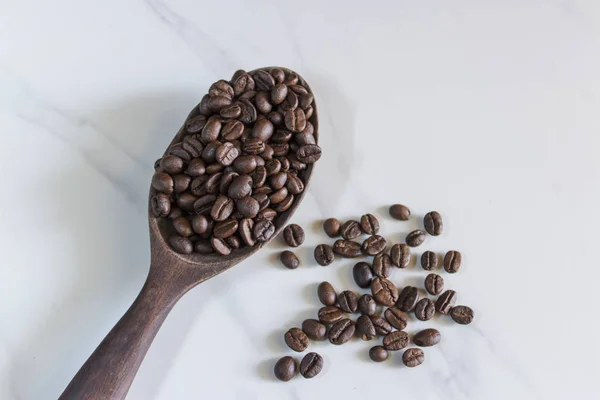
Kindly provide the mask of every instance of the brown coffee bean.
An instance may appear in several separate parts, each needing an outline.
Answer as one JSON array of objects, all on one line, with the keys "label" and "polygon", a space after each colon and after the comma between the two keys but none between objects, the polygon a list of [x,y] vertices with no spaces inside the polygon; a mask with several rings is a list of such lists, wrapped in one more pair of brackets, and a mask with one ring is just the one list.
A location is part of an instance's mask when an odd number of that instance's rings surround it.
[{"label": "brown coffee bean", "polygon": [[[196,214],[206,215],[210,213],[217,198],[215,195],[210,194],[199,197],[193,204],[193,209]],[[184,197],[182,196],[187,194],[184,192],[180,197],[180,199]],[[185,208],[184,204],[180,204],[180,207]],[[224,215],[226,213],[227,207],[223,211]]]},{"label": "brown coffee bean", "polygon": [[253,75],[257,90],[270,91],[274,87],[275,81],[273,77],[267,71],[263,70],[257,70]]},{"label": "brown coffee bean", "polygon": [[236,158],[240,155],[240,151],[230,142],[225,142],[217,149],[216,156],[216,161],[221,165],[227,166],[232,164]]},{"label": "brown coffee bean", "polygon": [[202,141],[205,145],[213,141],[216,141],[220,134],[222,128],[222,124],[218,118],[211,117],[208,120],[202,131],[201,136]]},{"label": "brown coffee bean", "polygon": [[380,227],[379,222],[376,217],[371,214],[366,214],[361,217],[360,224],[362,229],[364,233],[371,235],[377,234],[379,231]]},{"label": "brown coffee bean", "polygon": [[391,275],[392,269],[392,264],[391,259],[389,255],[385,253],[380,253],[375,256],[373,263],[373,273],[377,276],[387,278]]},{"label": "brown coffee bean", "polygon": [[165,172],[171,175],[182,173],[184,169],[184,160],[174,155],[167,155],[162,158],[160,162],[160,169]]},{"label": "brown coffee bean", "polygon": [[390,205],[389,212],[390,216],[395,219],[404,221],[408,220],[411,214],[410,210],[406,206],[399,204],[395,204],[391,206]]},{"label": "brown coffee bean", "polygon": [[309,339],[314,340],[323,340],[326,338],[327,330],[326,326],[318,320],[312,319],[306,319],[302,324],[302,329]]},{"label": "brown coffee bean", "polygon": [[293,247],[298,247],[303,243],[305,239],[305,235],[304,231],[300,225],[294,224],[290,224],[284,229],[283,234],[284,239],[288,246]]},{"label": "brown coffee bean", "polygon": [[365,262],[360,262],[355,264],[353,268],[353,276],[356,283],[360,288],[366,288],[370,287],[373,276],[373,272],[370,265]]},{"label": "brown coffee bean", "polygon": [[369,351],[369,358],[373,361],[378,362],[382,362],[388,359],[389,355],[388,351],[382,346],[373,346]]},{"label": "brown coffee bean", "polygon": [[432,319],[435,314],[435,305],[432,300],[427,298],[422,298],[416,305],[415,310],[415,314],[416,318],[422,321],[426,321]]},{"label": "brown coffee bean", "polygon": [[270,177],[269,180],[270,185],[274,190],[278,190],[283,188],[287,182],[288,174],[284,172],[278,172]]},{"label": "brown coffee bean", "polygon": [[430,235],[434,236],[438,236],[442,233],[443,229],[443,222],[440,214],[436,211],[431,211],[425,215],[424,220],[424,225],[425,229]]},{"label": "brown coffee bean", "polygon": [[281,83],[280,83],[273,87],[270,94],[271,101],[272,103],[278,105],[282,103],[286,98],[288,93],[288,88],[285,84]]},{"label": "brown coffee bean", "polygon": [[274,126],[278,127],[282,126],[284,122],[284,118],[282,114],[281,113],[276,111],[272,111],[268,116],[268,120],[272,122]]},{"label": "brown coffee bean", "polygon": [[474,317],[474,312],[471,308],[467,306],[460,305],[452,308],[450,312],[450,316],[455,322],[459,324],[466,325],[471,323]]},{"label": "brown coffee bean", "polygon": [[247,246],[253,247],[256,243],[254,236],[253,230],[254,224],[254,220],[249,218],[245,218],[240,221],[239,226],[239,232],[242,239]]},{"label": "brown coffee bean", "polygon": [[250,196],[252,192],[252,178],[248,175],[240,175],[234,178],[228,190],[228,196],[234,200],[238,200],[247,196]]},{"label": "brown coffee bean", "polygon": [[[306,126],[307,119],[305,114],[303,110],[299,108],[294,109],[286,111],[284,118],[285,125],[287,129],[293,132],[301,132]],[[306,153],[306,157],[315,157],[315,153],[311,152]],[[320,151],[317,156],[320,157]]]},{"label": "brown coffee bean", "polygon": [[231,141],[235,140],[240,138],[244,132],[244,124],[239,121],[235,120],[227,123],[222,127],[221,132],[222,137],[226,140]]},{"label": "brown coffee bean", "polygon": [[371,340],[376,337],[377,334],[375,330],[375,327],[372,322],[370,317],[367,315],[362,315],[357,319],[356,324],[356,330],[360,338],[365,341]]},{"label": "brown coffee bean", "polygon": [[439,331],[433,328],[429,328],[421,331],[414,335],[413,341],[417,346],[424,347],[429,347],[438,344],[441,340],[441,335]]},{"label": "brown coffee bean", "polygon": [[194,117],[187,120],[185,125],[186,127],[186,131],[190,134],[201,132],[201,131],[205,124],[207,120],[207,117],[203,115],[198,115]]},{"label": "brown coffee bean", "polygon": [[185,174],[178,174],[173,176],[174,186],[174,192],[178,194],[183,192],[187,190],[189,186],[191,181],[191,177]]},{"label": "brown coffee bean", "polygon": [[289,269],[296,269],[299,265],[299,260],[296,255],[292,252],[287,250],[282,252],[280,256],[280,260],[285,267]]},{"label": "brown coffee bean", "polygon": [[192,227],[190,222],[187,218],[182,216],[177,218],[173,220],[173,226],[176,232],[180,235],[185,237],[189,237],[193,235],[193,232]]},{"label": "brown coffee bean", "polygon": [[256,122],[253,129],[252,133],[252,137],[260,139],[264,142],[268,142],[274,132],[274,125],[267,119],[261,119]]},{"label": "brown coffee bean", "polygon": [[[242,111],[242,112],[238,120],[245,124],[249,124],[254,123],[257,119],[257,113],[256,109],[252,103],[248,99],[244,98],[240,98],[239,101]],[[249,93],[251,92],[246,92]]]},{"label": "brown coffee bean", "polygon": [[173,178],[166,173],[162,172],[157,172],[153,175],[151,184],[153,188],[157,191],[162,193],[169,194],[173,193],[174,189],[174,185]]},{"label": "brown coffee bean", "polygon": [[395,307],[390,307],[385,310],[384,314],[385,318],[392,326],[398,330],[402,330],[406,328],[408,320],[408,314],[402,311]]},{"label": "brown coffee bean", "polygon": [[349,319],[345,318],[335,323],[331,328],[328,333],[328,337],[330,342],[335,345],[339,345],[343,344],[347,342],[354,336],[355,330],[355,322]]},{"label": "brown coffee bean", "polygon": [[220,184],[222,180],[223,174],[222,172],[218,172],[209,176],[208,180],[207,180],[205,185],[206,187],[206,192],[209,193],[213,194],[218,193],[220,188]]},{"label": "brown coffee bean", "polygon": [[[168,215],[169,220],[170,219],[173,220],[182,216],[183,216],[183,210],[177,207],[173,207]],[[167,196],[167,198],[170,202],[170,198],[168,196],[168,195],[161,194],[159,195]]]},{"label": "brown coffee bean", "polygon": [[234,162],[233,166],[236,172],[240,174],[249,174],[255,170],[257,166],[256,158],[252,155],[245,155],[243,156],[239,156]]},{"label": "brown coffee bean", "polygon": [[327,306],[321,308],[318,312],[318,317],[319,321],[326,325],[333,324],[343,319],[345,315],[342,310],[337,307],[333,306]]},{"label": "brown coffee bean", "polygon": [[217,238],[222,239],[227,238],[235,233],[238,229],[238,221],[234,219],[228,219],[223,221],[216,223],[213,230],[213,235]]},{"label": "brown coffee bean", "polygon": [[380,253],[384,251],[387,245],[386,240],[382,236],[378,235],[374,235],[369,237],[363,242],[362,247],[362,253],[369,255],[375,255]]},{"label": "brown coffee bean", "polygon": [[171,203],[169,195],[162,193],[158,193],[152,197],[151,202],[151,208],[154,216],[158,218],[159,217],[166,217],[170,214],[171,210]]},{"label": "brown coffee bean", "polygon": [[433,295],[439,295],[443,290],[444,286],[444,282],[443,278],[439,275],[433,273],[426,276],[424,284],[427,292]]},{"label": "brown coffee bean", "polygon": [[419,298],[418,290],[416,287],[408,286],[403,288],[399,295],[397,303],[397,307],[402,311],[406,312],[410,312],[414,310]]},{"label": "brown coffee bean", "polygon": [[296,360],[290,356],[286,356],[278,360],[274,367],[274,375],[278,380],[286,382],[290,380],[296,376],[298,372],[298,366]]},{"label": "brown coffee bean", "polygon": [[[302,146],[297,150],[296,155],[299,161],[303,163],[310,164],[317,162],[321,158],[322,154],[322,150],[318,145],[314,144],[308,144],[303,146]],[[302,109],[298,109],[293,112],[298,114],[298,112],[303,113]]]},{"label": "brown coffee bean", "polygon": [[235,234],[231,235],[226,238],[225,239],[226,242],[232,250],[237,249],[241,247],[242,243],[241,239]]},{"label": "brown coffee bean", "polygon": [[453,250],[448,252],[447,252],[444,258],[444,268],[446,272],[451,273],[456,273],[460,269],[462,260],[462,254],[458,251]]},{"label": "brown coffee bean", "polygon": [[226,106],[221,109],[219,113],[222,118],[230,119],[234,119],[240,116],[241,114],[241,106],[237,103],[233,103],[232,105]]},{"label": "brown coffee bean", "polygon": [[194,244],[194,251],[200,254],[209,254],[214,253],[214,250],[209,242],[202,240],[200,240]]},{"label": "brown coffee bean", "polygon": [[211,142],[206,145],[202,152],[202,160],[206,163],[210,164],[215,162],[216,158],[216,152],[218,148],[222,143],[216,140]]},{"label": "brown coffee bean", "polygon": [[404,348],[408,345],[410,340],[408,334],[403,331],[395,331],[386,335],[383,339],[383,345],[386,350],[391,351],[396,351],[400,350]]},{"label": "brown coffee bean", "polygon": [[343,238],[347,240],[355,239],[363,233],[358,222],[354,220],[349,220],[344,223],[340,228],[340,233]]},{"label": "brown coffee bean", "polygon": [[268,161],[265,166],[266,172],[267,172],[267,176],[270,177],[276,174],[280,171],[281,167],[281,164],[279,160],[275,159]]},{"label": "brown coffee bean", "polygon": [[274,210],[270,208],[266,208],[258,212],[256,219],[257,221],[263,219],[272,220],[277,216],[277,212]]},{"label": "brown coffee bean", "polygon": [[333,251],[337,254],[343,257],[348,258],[354,258],[359,257],[362,255],[360,243],[349,240],[342,240],[340,239],[335,242],[333,247]]},{"label": "brown coffee bean", "polygon": [[447,315],[453,307],[457,300],[457,293],[453,290],[447,290],[439,296],[435,304],[436,306],[436,311],[443,315]]},{"label": "brown coffee bean", "polygon": [[286,187],[291,194],[300,194],[304,189],[304,184],[302,180],[297,176],[293,174],[288,174],[288,177],[286,183]]},{"label": "brown coffee bean", "polygon": [[258,201],[252,197],[248,196],[243,198],[236,201],[236,210],[240,213],[242,217],[250,218],[254,218],[258,214],[260,206]]},{"label": "brown coffee bean", "polygon": [[437,267],[438,263],[438,258],[437,254],[431,251],[426,251],[422,254],[421,259],[421,265],[424,270],[430,271]]},{"label": "brown coffee bean", "polygon": [[384,319],[378,316],[374,315],[370,316],[372,322],[375,328],[377,335],[384,336],[388,334],[392,331],[392,326]]},{"label": "brown coffee bean", "polygon": [[378,303],[389,307],[394,305],[398,300],[398,288],[390,281],[385,278],[377,277],[373,279],[371,285],[371,289],[373,297]]},{"label": "brown coffee bean", "polygon": [[349,290],[347,290],[342,292],[337,296],[338,306],[344,311],[349,313],[353,313],[357,311],[358,303],[358,298],[355,293]]},{"label": "brown coffee bean", "polygon": [[391,247],[391,253],[390,251],[392,263],[396,266],[400,268],[404,268],[408,267],[410,263],[411,255],[410,248],[405,244],[396,244]]},{"label": "brown coffee bean", "polygon": [[[202,196],[208,193],[207,189],[206,184],[210,178],[208,175],[203,175],[201,176],[193,179],[190,184],[190,190],[193,195],[198,196]],[[184,194],[186,193],[181,193]]]},{"label": "brown coffee bean", "polygon": [[[176,199],[177,206],[182,210],[190,213],[196,211],[195,206],[196,201],[200,199],[187,192],[185,192],[178,195]],[[208,205],[208,209],[206,213],[210,212],[212,203]]]},{"label": "brown coffee bean", "polygon": [[321,244],[315,247],[314,253],[314,257],[317,263],[322,266],[326,266],[332,263],[334,259],[334,253],[332,247],[325,244]]},{"label": "brown coffee bean", "polygon": [[255,86],[254,79],[247,73],[243,72],[232,78],[234,93],[235,97],[241,95],[241,94],[250,90],[254,90]]},{"label": "brown coffee bean", "polygon": [[269,240],[273,235],[275,231],[275,227],[272,221],[266,219],[262,219],[255,223],[253,230],[254,236],[257,241],[261,242],[265,242]]},{"label": "brown coffee bean", "polygon": [[270,101],[270,96],[269,92],[263,91],[258,91],[256,94],[254,101],[257,109],[261,114],[265,114],[265,115],[271,112],[273,108],[273,106]]},{"label": "brown coffee bean", "polygon": [[329,282],[323,281],[318,286],[317,292],[320,302],[326,306],[333,306],[337,300],[337,296],[336,292],[333,287]]},{"label": "brown coffee bean", "polygon": [[177,252],[181,254],[191,254],[194,248],[192,241],[189,238],[177,235],[175,235],[170,237],[169,242],[172,248]]},{"label": "brown coffee bean", "polygon": [[307,336],[301,329],[297,328],[292,328],[286,332],[284,336],[285,343],[293,350],[297,352],[303,352],[308,347],[309,341]]},{"label": "brown coffee bean", "polygon": [[340,235],[341,224],[340,221],[335,218],[329,218],[325,220],[323,224],[323,228],[325,232],[329,237],[334,238]]},{"label": "brown coffee bean", "polygon": [[284,200],[285,200],[289,193],[288,192],[287,188],[283,187],[282,188],[274,192],[270,195],[269,194],[270,203],[272,204],[276,204],[280,203]]},{"label": "brown coffee bean", "polygon": [[405,240],[407,245],[411,247],[416,247],[422,244],[425,240],[425,234],[423,231],[419,230],[414,230],[416,231],[413,231],[407,235]]},{"label": "brown coffee bean", "polygon": [[209,96],[220,96],[225,97],[231,100],[234,96],[234,90],[232,86],[228,82],[224,80],[219,80],[211,85],[209,89]]},{"label": "brown coffee bean", "polygon": [[405,366],[412,368],[421,365],[424,361],[424,354],[423,350],[416,348],[411,348],[406,350],[403,354],[402,359]]},{"label": "brown coffee bean", "polygon": [[376,311],[377,305],[372,296],[368,294],[364,294],[359,297],[358,302],[358,307],[357,309],[360,314],[365,315],[374,315]]},{"label": "brown coffee bean", "polygon": [[266,169],[262,166],[258,166],[251,174],[252,181],[252,185],[253,189],[261,187],[265,184],[267,176]]},{"label": "brown coffee bean", "polygon": [[272,75],[274,79],[277,84],[282,83],[284,82],[285,78],[285,73],[282,69],[278,68],[272,68],[270,71],[271,77]]},{"label": "brown coffee bean", "polygon": [[218,221],[223,221],[227,219],[232,214],[234,207],[234,202],[230,198],[220,195],[215,201],[211,209],[210,213],[213,220]]},{"label": "brown coffee bean", "polygon": [[224,239],[217,238],[212,236],[211,240],[211,244],[214,250],[218,253],[225,256],[230,254],[232,250],[231,248]]},{"label": "brown coffee bean", "polygon": [[312,378],[320,373],[323,367],[323,360],[322,356],[315,352],[311,352],[306,354],[302,360],[300,366],[300,372],[303,377],[307,379],[311,379]]},{"label": "brown coffee bean", "polygon": [[298,107],[299,103],[298,95],[297,94],[293,92],[288,90],[288,92],[285,99],[280,105],[278,111],[282,113],[284,116],[284,124],[285,122],[285,115],[287,111],[292,111]]}]

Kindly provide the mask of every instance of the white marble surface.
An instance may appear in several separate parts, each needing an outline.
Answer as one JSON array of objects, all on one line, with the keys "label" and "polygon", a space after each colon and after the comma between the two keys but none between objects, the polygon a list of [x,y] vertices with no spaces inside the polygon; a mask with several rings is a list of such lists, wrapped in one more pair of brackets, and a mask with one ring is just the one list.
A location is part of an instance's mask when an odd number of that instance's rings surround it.
[{"label": "white marble surface", "polygon": [[[230,76],[235,69],[281,64],[300,71],[314,88],[321,113],[322,157],[306,200],[293,220],[306,228],[309,238],[299,251],[302,267],[290,272],[274,262],[283,245],[276,243],[238,267],[192,290],[172,311],[149,352],[127,397],[132,400],[237,399],[356,399],[401,397],[415,399],[600,399],[596,308],[600,275],[597,259],[600,193],[600,78],[600,3],[594,0],[411,1],[207,1],[159,0],[52,1],[2,0],[0,4],[0,271],[0,399],[55,399],[83,362],[134,299],[144,280],[149,260],[145,203],[153,164],[188,112],[215,79]],[[365,356],[371,343],[354,342],[337,348],[322,342],[311,347],[325,357],[325,371],[311,382],[300,378],[285,385],[272,379],[273,360],[290,353],[281,341],[284,330],[315,314],[319,306],[314,293],[317,282],[328,279],[338,288],[353,288],[350,261],[338,261],[327,269],[316,266],[310,256],[313,246],[326,240],[317,223],[326,216],[353,217],[374,209],[382,217],[384,233],[397,242],[418,223],[393,223],[382,210],[392,202],[404,202],[420,217],[431,208],[441,211],[447,224],[444,236],[428,241],[421,250],[460,249],[465,257],[463,271],[445,279],[478,314],[469,328],[441,321],[410,324],[410,333],[424,326],[439,326],[443,343],[426,351],[426,363],[413,371],[403,367],[398,353],[388,362],[376,365]],[[392,275],[398,285],[420,282],[425,273],[414,268]]]}]

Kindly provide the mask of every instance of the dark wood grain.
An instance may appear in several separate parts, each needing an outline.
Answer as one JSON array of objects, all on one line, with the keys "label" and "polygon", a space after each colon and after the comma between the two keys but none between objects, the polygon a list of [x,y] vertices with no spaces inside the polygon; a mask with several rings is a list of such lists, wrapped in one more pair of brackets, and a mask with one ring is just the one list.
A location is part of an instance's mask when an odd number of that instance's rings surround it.
[{"label": "dark wood grain", "polygon": [[[259,250],[266,242],[250,248],[237,249],[228,256],[191,254],[187,255],[178,254],[171,250],[163,235],[165,221],[154,218],[149,208],[148,212],[151,249],[151,263],[147,280],[135,301],[79,370],[60,397],[61,400],[103,400],[124,399],[139,368],[154,338],[171,309],[182,296],[193,287],[236,265]],[[271,239],[275,237],[286,224],[303,199],[306,189],[296,199],[293,206],[275,221],[276,231]],[[315,101],[313,105],[314,113],[310,120],[315,129],[315,137],[318,141],[318,113]],[[310,164],[304,174],[305,184],[307,187],[313,171],[313,164]],[[180,129],[171,144],[180,140],[184,129]],[[311,90],[304,80],[300,77],[303,84]],[[274,67],[263,68],[269,70]],[[291,71],[282,67],[287,72]]]}]

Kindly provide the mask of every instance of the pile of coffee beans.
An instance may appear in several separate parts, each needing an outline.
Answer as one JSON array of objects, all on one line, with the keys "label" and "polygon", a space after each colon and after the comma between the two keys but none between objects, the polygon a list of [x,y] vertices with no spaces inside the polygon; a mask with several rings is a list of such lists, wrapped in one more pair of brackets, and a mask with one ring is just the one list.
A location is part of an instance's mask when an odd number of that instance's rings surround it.
[{"label": "pile of coffee beans", "polygon": [[[355,263],[352,270],[354,280],[360,289],[369,289],[370,293],[357,294],[352,290],[336,291],[330,282],[319,283],[316,296],[323,305],[316,314],[316,319],[305,320],[299,328],[295,327],[285,332],[285,343],[295,352],[302,352],[309,348],[311,340],[319,341],[328,339],[331,344],[341,345],[356,337],[366,342],[381,336],[381,344],[373,346],[369,351],[369,358],[377,363],[387,360],[392,352],[403,350],[402,361],[408,367],[415,367],[424,363],[425,355],[423,348],[437,345],[441,340],[441,334],[437,329],[429,328],[419,331],[411,338],[405,331],[412,318],[421,321],[430,321],[437,315],[448,315],[458,324],[467,325],[473,321],[474,313],[470,307],[456,304],[458,295],[454,290],[446,289],[443,277],[433,271],[443,268],[447,274],[455,274],[460,270],[462,262],[461,252],[454,250],[447,251],[441,264],[439,255],[428,249],[421,254],[420,267],[428,273],[422,282],[426,293],[437,298],[423,296],[423,290],[415,286],[398,287],[390,279],[395,269],[405,269],[409,267],[414,249],[424,244],[428,236],[440,236],[443,232],[443,218],[436,210],[426,214],[422,222],[424,229],[414,230],[407,235],[404,243],[390,244],[380,233],[379,220],[373,214],[365,214],[358,220],[340,221],[332,217],[324,221],[323,228],[326,235],[337,240],[332,244],[319,244],[314,250],[314,259],[321,267],[331,265],[337,257],[344,258],[372,257],[370,260],[362,260]],[[292,357],[284,357],[275,365],[275,377],[286,382],[297,373],[297,367]],[[290,247],[297,247],[303,243],[305,236],[301,226],[291,225],[284,230],[283,238]],[[411,216],[410,208],[396,203],[389,208],[389,214],[394,220],[407,221]],[[293,269],[299,265],[298,258],[288,249],[281,253],[281,261],[287,267]],[[350,314],[359,314],[355,321]],[[362,235],[367,235],[362,241],[357,241]],[[411,340],[417,347],[409,347]]]},{"label": "pile of coffee beans", "polygon": [[[190,114],[184,125],[181,140],[169,147],[165,155],[155,163],[155,173],[152,178],[151,209],[155,217],[169,219],[169,243],[174,250],[183,254],[199,253],[228,255],[236,249],[267,241],[275,234],[277,217],[292,207],[297,197],[304,191],[308,175],[307,169],[321,157],[321,149],[317,144],[315,128],[314,98],[305,81],[294,72],[276,67],[248,72],[237,70],[230,81],[220,80],[211,85],[208,92]],[[297,246],[304,240],[292,232],[291,237]],[[289,260],[290,267],[297,266],[297,260]]]}]

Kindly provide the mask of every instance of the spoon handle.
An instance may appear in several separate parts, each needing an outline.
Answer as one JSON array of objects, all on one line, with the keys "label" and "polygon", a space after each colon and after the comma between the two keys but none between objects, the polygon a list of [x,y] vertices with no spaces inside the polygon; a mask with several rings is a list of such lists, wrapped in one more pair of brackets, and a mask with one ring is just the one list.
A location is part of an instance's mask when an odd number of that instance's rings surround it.
[{"label": "spoon handle", "polygon": [[139,368],[154,338],[169,312],[182,295],[182,291],[165,288],[164,282],[157,284],[155,279],[149,277],[141,291],[131,306],[100,344],[71,381],[58,400],[110,400],[124,399]]}]

